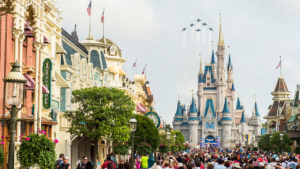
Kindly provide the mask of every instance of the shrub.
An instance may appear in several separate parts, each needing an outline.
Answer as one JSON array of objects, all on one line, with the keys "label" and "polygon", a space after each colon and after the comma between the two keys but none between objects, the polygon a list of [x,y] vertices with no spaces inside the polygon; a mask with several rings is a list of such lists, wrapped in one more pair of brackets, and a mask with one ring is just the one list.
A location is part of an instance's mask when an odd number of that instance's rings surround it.
[{"label": "shrub", "polygon": [[296,154],[300,154],[300,147],[296,147],[295,152]]},{"label": "shrub", "polygon": [[253,151],[257,151],[259,149],[257,147],[253,147]]},{"label": "shrub", "polygon": [[118,143],[114,143],[113,146],[113,151],[115,154],[126,155],[128,154],[129,150],[129,144],[125,142],[116,142]]},{"label": "shrub", "polygon": [[168,151],[168,146],[169,145],[165,144],[160,143],[159,146],[159,152],[162,153],[167,153]]},{"label": "shrub", "polygon": [[150,144],[143,142],[139,142],[141,143],[137,144],[137,149],[136,150],[138,154],[143,155],[147,155],[151,153],[151,144]]},{"label": "shrub", "polygon": [[51,141],[44,135],[46,132],[42,130],[37,131],[41,134],[40,136],[37,134],[30,134],[27,138],[23,139],[21,139],[21,143],[19,151],[17,153],[17,157],[20,162],[21,166],[21,168],[28,168],[31,166],[37,166],[42,169],[53,169],[56,161],[55,143],[59,143],[58,142],[57,138],[54,142]]},{"label": "shrub", "polygon": [[284,147],[284,152],[292,153],[291,152],[291,146],[288,146]]}]

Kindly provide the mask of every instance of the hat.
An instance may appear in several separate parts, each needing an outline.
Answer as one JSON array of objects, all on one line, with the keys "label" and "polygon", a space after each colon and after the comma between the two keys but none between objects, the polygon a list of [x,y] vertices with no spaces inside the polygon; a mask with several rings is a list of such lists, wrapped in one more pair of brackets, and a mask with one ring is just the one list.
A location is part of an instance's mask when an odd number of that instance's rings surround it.
[{"label": "hat", "polygon": [[237,168],[241,168],[239,163],[234,163],[233,167]]},{"label": "hat", "polygon": [[68,156],[64,156],[63,159],[68,159]]},{"label": "hat", "polygon": [[264,167],[264,163],[259,163],[259,167]]},{"label": "hat", "polygon": [[291,157],[291,160],[295,160],[295,157]]},{"label": "hat", "polygon": [[279,161],[279,158],[278,157],[274,160]]},{"label": "hat", "polygon": [[281,158],[285,159],[287,157],[284,156]]}]

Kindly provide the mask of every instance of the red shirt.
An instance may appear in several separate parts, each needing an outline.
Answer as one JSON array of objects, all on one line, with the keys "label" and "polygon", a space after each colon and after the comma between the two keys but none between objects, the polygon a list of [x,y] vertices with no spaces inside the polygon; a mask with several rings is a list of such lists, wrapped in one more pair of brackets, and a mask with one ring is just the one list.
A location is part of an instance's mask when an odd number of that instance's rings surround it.
[{"label": "red shirt", "polygon": [[185,161],[186,165],[189,160],[189,158],[186,158]]},{"label": "red shirt", "polygon": [[261,162],[263,162],[263,159],[259,157],[258,160]]},{"label": "red shirt", "polygon": [[116,167],[113,161],[107,161],[103,163],[101,167],[102,169],[106,169],[109,162],[110,163],[111,162],[114,166],[115,169]]}]

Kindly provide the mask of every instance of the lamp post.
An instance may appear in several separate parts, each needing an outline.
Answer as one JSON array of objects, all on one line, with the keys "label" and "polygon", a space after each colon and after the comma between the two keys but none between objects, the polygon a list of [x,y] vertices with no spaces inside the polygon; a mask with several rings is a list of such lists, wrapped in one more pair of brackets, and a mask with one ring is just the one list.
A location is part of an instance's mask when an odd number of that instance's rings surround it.
[{"label": "lamp post", "polygon": [[130,125],[131,135],[132,140],[131,153],[131,164],[130,168],[133,169],[134,161],[134,132],[136,131],[137,127],[137,121],[134,116],[133,116],[131,120],[129,121]]},{"label": "lamp post", "polygon": [[174,144],[177,148],[176,143],[176,134],[173,135],[173,136],[175,140]]},{"label": "lamp post", "polygon": [[281,153],[283,151],[282,144],[283,138],[283,134],[281,132],[280,136],[281,146]]},{"label": "lamp post", "polygon": [[169,153],[169,144],[170,136],[170,132],[167,133],[168,146],[168,155]]},{"label": "lamp post", "polygon": [[274,136],[270,135],[270,141],[268,142],[271,142],[271,140],[273,137]]},{"label": "lamp post", "polygon": [[[8,169],[14,169],[14,159],[15,143],[16,127],[17,117],[17,113],[22,107],[21,108],[17,108],[21,103],[23,97],[23,93],[24,85],[26,82],[26,80],[23,75],[20,71],[20,66],[18,62],[16,62],[12,65],[12,69],[11,72],[7,75],[3,81],[4,81],[5,85],[5,98],[6,102],[11,108],[6,107],[4,103],[6,109],[9,111],[11,116],[10,121],[10,143],[9,147],[8,164]],[[24,105],[24,101],[23,99],[23,103]]]}]

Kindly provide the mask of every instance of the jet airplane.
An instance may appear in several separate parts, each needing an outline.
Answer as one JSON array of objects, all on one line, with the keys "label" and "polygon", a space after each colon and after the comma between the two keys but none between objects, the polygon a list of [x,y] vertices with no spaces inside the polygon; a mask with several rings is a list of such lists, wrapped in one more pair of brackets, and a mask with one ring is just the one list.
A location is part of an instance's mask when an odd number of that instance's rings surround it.
[{"label": "jet airplane", "polygon": [[185,28],[184,27],[182,31],[185,31],[187,29]]},{"label": "jet airplane", "polygon": [[200,22],[203,20],[198,19],[195,21]]},{"label": "jet airplane", "polygon": [[190,27],[192,27],[196,24],[191,23]]},{"label": "jet airplane", "polygon": [[211,31],[213,31],[213,29],[211,28],[208,29]]},{"label": "jet airplane", "polygon": [[200,32],[202,30],[198,29],[194,31]]},{"label": "jet airplane", "polygon": [[206,24],[205,21],[202,25],[205,26],[209,24]]}]

